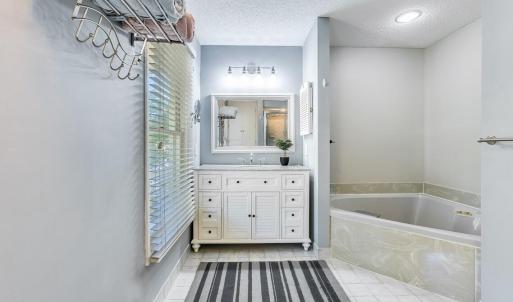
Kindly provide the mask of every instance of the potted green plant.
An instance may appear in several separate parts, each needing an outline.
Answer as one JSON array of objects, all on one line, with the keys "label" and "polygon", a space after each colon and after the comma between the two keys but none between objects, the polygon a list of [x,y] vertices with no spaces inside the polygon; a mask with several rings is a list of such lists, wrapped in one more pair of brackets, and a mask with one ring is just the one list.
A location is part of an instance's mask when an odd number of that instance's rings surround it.
[{"label": "potted green plant", "polygon": [[280,162],[282,166],[287,166],[289,162],[289,157],[287,156],[287,152],[289,149],[289,148],[293,146],[293,144],[290,139],[278,139],[275,141],[275,145],[284,152],[284,156],[282,157],[280,157]]}]

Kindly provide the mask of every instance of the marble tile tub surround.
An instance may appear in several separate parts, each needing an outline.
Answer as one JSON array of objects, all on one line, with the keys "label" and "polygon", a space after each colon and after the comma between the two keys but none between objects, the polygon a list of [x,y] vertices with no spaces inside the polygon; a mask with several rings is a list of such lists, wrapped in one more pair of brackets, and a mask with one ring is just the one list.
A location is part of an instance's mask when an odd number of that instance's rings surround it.
[{"label": "marble tile tub surround", "polygon": [[479,208],[481,205],[481,199],[480,195],[438,185],[427,183],[360,183],[356,184],[331,184],[331,194],[372,194],[395,193],[422,193],[446,199]]},{"label": "marble tile tub surround", "polygon": [[481,199],[480,195],[474,193],[462,191],[450,188],[432,184],[424,183],[423,189],[423,193],[439,197],[453,201],[462,203],[471,206],[481,208]]},{"label": "marble tile tub surround", "polygon": [[476,248],[451,242],[436,239],[402,231],[357,222],[336,217],[332,217],[332,256],[341,260],[427,290],[463,302],[472,302],[479,301],[476,297]]},{"label": "marble tile tub surround", "polygon": [[393,193],[422,193],[423,189],[423,183],[359,183],[355,184],[331,184],[331,194],[352,194]]}]

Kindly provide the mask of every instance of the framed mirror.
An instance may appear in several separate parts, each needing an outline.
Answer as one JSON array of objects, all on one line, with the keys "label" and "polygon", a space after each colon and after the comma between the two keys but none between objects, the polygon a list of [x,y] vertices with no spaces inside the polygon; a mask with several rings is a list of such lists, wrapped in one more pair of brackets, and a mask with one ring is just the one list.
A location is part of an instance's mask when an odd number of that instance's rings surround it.
[{"label": "framed mirror", "polygon": [[[211,135],[212,153],[277,153],[282,151],[275,147],[275,140],[279,139],[288,138],[295,144],[294,135],[294,94],[214,94],[211,98],[212,113],[211,122]],[[294,152],[294,147],[289,151]]]}]

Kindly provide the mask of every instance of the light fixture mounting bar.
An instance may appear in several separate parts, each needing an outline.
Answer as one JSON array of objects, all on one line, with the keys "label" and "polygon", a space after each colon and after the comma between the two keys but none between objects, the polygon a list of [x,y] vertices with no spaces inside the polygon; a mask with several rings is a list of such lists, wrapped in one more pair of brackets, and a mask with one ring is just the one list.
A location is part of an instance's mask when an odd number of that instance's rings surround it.
[{"label": "light fixture mounting bar", "polygon": [[262,70],[270,70],[271,74],[275,74],[276,70],[274,66],[257,66],[253,65],[237,66],[230,66],[232,65],[228,66],[227,72],[228,74],[232,74],[234,69],[242,70],[243,75],[247,73],[252,74],[261,74]]}]

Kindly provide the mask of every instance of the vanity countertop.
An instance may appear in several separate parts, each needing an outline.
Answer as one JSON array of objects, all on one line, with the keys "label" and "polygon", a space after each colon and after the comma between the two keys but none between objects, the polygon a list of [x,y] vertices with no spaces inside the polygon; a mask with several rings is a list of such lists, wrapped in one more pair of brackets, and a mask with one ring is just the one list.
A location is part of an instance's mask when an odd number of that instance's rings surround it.
[{"label": "vanity countertop", "polygon": [[299,165],[284,166],[278,165],[201,165],[194,168],[194,170],[203,171],[308,171],[311,170],[307,167]]}]

